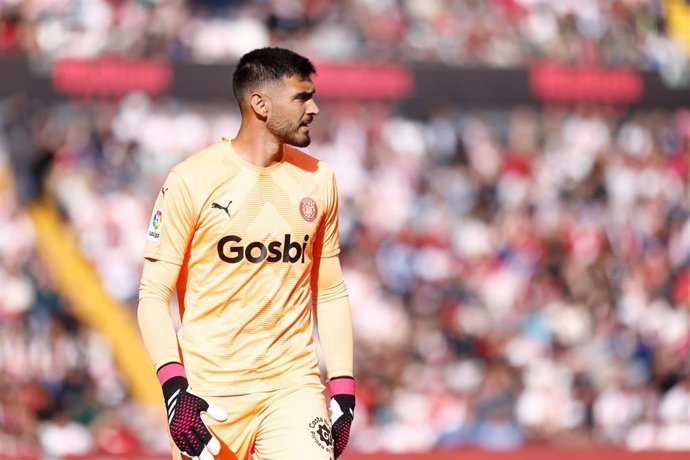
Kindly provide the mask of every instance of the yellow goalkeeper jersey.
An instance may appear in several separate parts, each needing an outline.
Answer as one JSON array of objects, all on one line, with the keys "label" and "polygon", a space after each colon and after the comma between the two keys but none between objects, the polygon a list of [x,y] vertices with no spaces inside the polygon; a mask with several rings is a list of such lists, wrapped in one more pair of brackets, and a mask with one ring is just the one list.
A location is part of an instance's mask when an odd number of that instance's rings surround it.
[{"label": "yellow goalkeeper jersey", "polygon": [[216,395],[244,394],[271,390],[297,384],[319,381],[317,354],[312,334],[313,320],[311,305],[312,283],[321,257],[331,257],[339,254],[337,189],[333,172],[327,164],[291,147],[285,146],[282,161],[262,169],[245,161],[236,154],[229,139],[224,140],[196,153],[172,169],[156,200],[148,231],[145,257],[182,265],[176,286],[182,323],[177,335],[181,356],[191,387],[203,394]]}]

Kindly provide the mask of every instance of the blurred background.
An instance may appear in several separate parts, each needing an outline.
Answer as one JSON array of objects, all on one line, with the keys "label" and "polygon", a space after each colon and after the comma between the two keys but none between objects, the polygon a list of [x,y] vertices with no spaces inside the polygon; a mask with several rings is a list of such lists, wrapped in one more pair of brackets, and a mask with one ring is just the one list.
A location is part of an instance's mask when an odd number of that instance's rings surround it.
[{"label": "blurred background", "polygon": [[287,46],[317,63],[317,101],[322,109],[306,151],[332,164],[339,180],[342,259],[353,311],[356,342],[357,412],[346,460],[428,452],[430,458],[581,458],[610,458],[672,458],[662,451],[690,450],[690,1],[679,0],[0,0],[0,456],[4,458],[166,458],[168,447],[159,389],[137,333],[135,309],[145,236],[153,200],[170,167],[203,146],[236,133],[240,117],[231,93],[232,67],[241,54],[260,46]]}]

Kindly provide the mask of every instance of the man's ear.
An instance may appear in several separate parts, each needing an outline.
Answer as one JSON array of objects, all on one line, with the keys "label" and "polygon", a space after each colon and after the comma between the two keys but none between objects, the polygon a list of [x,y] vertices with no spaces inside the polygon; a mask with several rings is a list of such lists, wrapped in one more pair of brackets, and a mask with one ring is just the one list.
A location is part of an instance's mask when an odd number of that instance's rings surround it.
[{"label": "man's ear", "polygon": [[265,119],[267,116],[270,109],[270,101],[265,94],[261,93],[253,93],[250,97],[250,105],[252,109],[260,118]]}]

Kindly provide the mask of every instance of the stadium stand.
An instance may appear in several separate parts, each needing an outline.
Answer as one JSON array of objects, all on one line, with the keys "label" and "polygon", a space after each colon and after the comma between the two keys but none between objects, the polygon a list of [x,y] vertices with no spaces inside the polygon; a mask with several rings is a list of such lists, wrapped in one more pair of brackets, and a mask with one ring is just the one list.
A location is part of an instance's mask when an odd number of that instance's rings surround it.
[{"label": "stadium stand", "polygon": [[[422,452],[472,446],[488,450],[519,451],[526,446],[622,448],[632,450],[689,450],[690,441],[690,110],[681,108],[572,104],[477,108],[437,104],[422,118],[380,105],[325,103],[307,151],[332,163],[339,181],[344,270],[352,301],[357,346],[358,404],[349,454]],[[42,101],[17,95],[0,100],[0,287],[0,451],[8,455],[73,454],[163,455],[167,448],[163,420],[141,403],[120,367],[106,333],[87,327],[40,247],[39,223],[27,211],[36,196],[47,197],[57,206],[80,253],[100,279],[104,291],[132,318],[151,203],[168,167],[200,147],[235,132],[239,118],[231,101],[202,102],[136,93],[120,99]],[[682,24],[690,9],[683,1],[624,0],[551,2],[535,0],[397,2],[393,1],[144,1],[0,0],[0,53],[49,64],[68,57],[91,58],[116,55],[198,63],[231,63],[248,48],[273,44],[288,46],[325,62],[389,61],[496,69],[522,67],[544,58],[571,64],[609,66],[660,72],[679,85],[688,63]]]},{"label": "stadium stand", "polygon": [[[90,0],[86,2],[74,0],[4,0],[0,5],[0,52],[20,52],[36,58],[93,57],[118,54],[136,58],[152,57],[203,62],[232,62],[246,51],[271,44],[281,44],[322,60],[398,60],[406,62],[440,62],[458,65],[509,67],[523,65],[535,59],[550,58],[570,62],[624,65],[656,70],[684,51],[672,37],[677,34],[687,44],[687,26],[681,25],[688,14],[688,5],[681,0],[586,0],[553,2],[542,0],[397,1],[350,0],[335,2],[324,0],[274,0],[259,2],[240,0],[144,0]],[[671,27],[665,28],[667,12]]]},{"label": "stadium stand", "polygon": [[[0,303],[0,448],[3,458],[36,458],[41,455],[58,456],[65,454],[107,453],[118,454],[141,451],[142,442],[151,442],[160,449],[165,448],[166,439],[156,442],[161,432],[149,427],[159,425],[158,417],[133,403],[114,363],[112,346],[104,336],[85,326],[78,318],[64,296],[58,294],[53,276],[36,241],[43,237],[37,233],[46,230],[35,226],[26,211],[20,207],[10,180],[3,180],[0,189],[0,236],[0,276],[2,288]],[[7,164],[3,162],[2,178],[9,179]]]}]

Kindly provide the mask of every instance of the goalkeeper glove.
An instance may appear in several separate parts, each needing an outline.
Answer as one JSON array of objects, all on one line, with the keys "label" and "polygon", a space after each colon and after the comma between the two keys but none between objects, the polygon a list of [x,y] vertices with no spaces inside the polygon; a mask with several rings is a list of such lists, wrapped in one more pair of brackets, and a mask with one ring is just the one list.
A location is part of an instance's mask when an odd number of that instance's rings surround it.
[{"label": "goalkeeper glove", "polygon": [[212,460],[220,452],[221,446],[219,441],[210,431],[200,415],[202,411],[221,423],[228,418],[224,411],[193,392],[189,387],[182,365],[178,363],[171,363],[159,369],[158,374],[161,383],[166,405],[169,428],[172,439],[182,454],[195,460]]},{"label": "goalkeeper glove", "polygon": [[342,453],[347,445],[349,438],[351,426],[353,421],[355,405],[355,380],[351,377],[335,377],[328,382],[328,386],[331,397],[329,407],[331,413],[332,427],[332,435],[334,446],[334,456],[336,460]]}]

